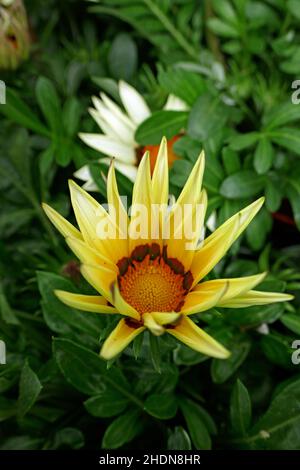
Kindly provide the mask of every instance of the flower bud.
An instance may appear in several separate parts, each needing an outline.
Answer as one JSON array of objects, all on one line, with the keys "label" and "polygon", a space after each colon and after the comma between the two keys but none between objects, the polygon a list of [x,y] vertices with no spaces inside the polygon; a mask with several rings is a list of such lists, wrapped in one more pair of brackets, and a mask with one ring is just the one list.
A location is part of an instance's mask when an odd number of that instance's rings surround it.
[{"label": "flower bud", "polygon": [[0,69],[13,70],[17,68],[22,61],[28,58],[30,46],[30,37],[28,24],[25,7],[24,6],[22,0],[0,0]]}]

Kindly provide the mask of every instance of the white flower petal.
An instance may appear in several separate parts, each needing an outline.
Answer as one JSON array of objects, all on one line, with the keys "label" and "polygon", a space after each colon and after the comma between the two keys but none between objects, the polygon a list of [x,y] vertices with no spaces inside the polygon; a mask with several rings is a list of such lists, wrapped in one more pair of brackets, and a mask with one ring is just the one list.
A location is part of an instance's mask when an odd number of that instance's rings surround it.
[{"label": "white flower petal", "polygon": [[133,164],[136,162],[136,158],[135,149],[131,146],[121,142],[119,142],[109,136],[98,134],[80,133],[79,136],[85,143],[94,149],[107,155],[115,158],[127,164]]},{"label": "white flower petal", "polygon": [[99,192],[99,189],[95,182],[92,180],[91,180],[83,184],[82,188],[87,191],[95,192]]},{"label": "white flower petal", "polygon": [[119,106],[115,103],[104,93],[100,93],[100,97],[101,97],[103,103],[106,107],[108,109],[114,113],[116,117],[117,117],[121,120],[129,127],[135,132],[135,131],[137,127],[135,123],[127,116]]},{"label": "white flower petal", "polygon": [[79,169],[74,172],[74,175],[76,178],[86,182],[92,179],[92,176],[88,165],[84,165]]},{"label": "white flower petal", "polygon": [[135,146],[136,144],[134,140],[134,134],[135,130],[131,128],[131,124],[130,124],[119,115],[119,110],[117,113],[111,110],[100,100],[96,97],[93,97],[92,100],[96,108],[96,110],[102,118],[108,125],[115,135],[117,135],[118,139],[123,142],[130,145]]},{"label": "white flower petal", "polygon": [[[114,161],[114,165],[117,170],[124,175],[131,181],[134,182],[136,178],[137,172],[137,167],[134,165],[129,165],[119,161],[120,160],[116,159]],[[109,166],[111,162],[111,160],[107,158],[103,158],[102,160],[101,158],[101,163],[103,163]]]},{"label": "white flower petal", "polygon": [[115,139],[119,140],[119,138],[116,132],[111,127],[102,117],[99,111],[93,108],[89,108],[89,112],[100,128],[103,133]]},{"label": "white flower petal", "polygon": [[128,114],[135,124],[138,125],[145,120],[152,114],[146,102],[142,96],[130,85],[123,81],[119,81],[119,91],[122,102]]},{"label": "white flower petal", "polygon": [[171,94],[170,94],[164,106],[164,110],[181,111],[187,111],[189,108],[186,102],[185,102],[176,96]]}]

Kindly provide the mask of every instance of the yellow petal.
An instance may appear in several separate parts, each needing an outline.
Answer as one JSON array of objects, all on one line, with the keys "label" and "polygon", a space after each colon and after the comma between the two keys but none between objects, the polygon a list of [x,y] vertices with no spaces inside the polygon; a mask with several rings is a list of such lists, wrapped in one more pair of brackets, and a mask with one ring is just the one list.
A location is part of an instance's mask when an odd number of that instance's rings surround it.
[{"label": "yellow petal", "polygon": [[165,328],[164,330],[163,326],[156,322],[156,321],[154,317],[151,313],[147,313],[143,314],[143,320],[144,326],[150,330],[152,334],[156,335],[154,336],[159,336],[163,334],[165,332]]},{"label": "yellow petal", "polygon": [[77,229],[69,222],[50,206],[44,203],[42,205],[43,209],[48,217],[59,232],[65,237],[71,237],[76,238],[80,240],[82,240],[82,235],[78,229]]},{"label": "yellow petal", "polygon": [[134,185],[132,199],[131,218],[129,226],[129,250],[130,254],[136,246],[151,242],[151,208],[152,204],[151,189],[151,182],[150,163],[149,152],[146,152],[143,157],[138,168],[137,176]]},{"label": "yellow petal", "polygon": [[151,314],[157,323],[161,325],[166,325],[171,324],[175,322],[180,318],[181,314],[180,312],[152,312]]},{"label": "yellow petal", "polygon": [[185,184],[177,200],[177,204],[183,205],[186,204],[194,204],[198,202],[200,195],[205,164],[205,155],[203,150],[197,160],[188,179]]},{"label": "yellow petal", "polygon": [[194,322],[187,317],[183,315],[178,325],[171,329],[166,329],[167,332],[191,348],[206,355],[217,358],[224,359],[229,357],[230,352],[226,349],[203,330],[197,326]]},{"label": "yellow petal", "polygon": [[117,281],[116,281],[111,284],[112,302],[113,304],[119,312],[120,314],[125,315],[137,320],[140,320],[140,315],[137,311],[136,309],[135,309],[124,300],[120,292],[119,287]]},{"label": "yellow petal", "polygon": [[153,209],[153,223],[157,223],[159,227],[157,231],[158,239],[157,241],[162,248],[163,242],[163,237],[164,229],[168,207],[169,187],[168,155],[167,145],[167,141],[165,137],[163,137],[159,149],[158,155],[156,161],[152,178],[152,204],[155,205],[155,213]]},{"label": "yellow petal", "polygon": [[167,205],[168,201],[169,185],[168,158],[167,143],[166,137],[163,137],[160,146],[154,170],[152,178],[152,193],[153,197],[152,202],[155,204],[163,204]]},{"label": "yellow petal", "polygon": [[209,273],[225,254],[236,238],[236,234],[239,229],[239,219],[237,218],[233,220],[232,224],[227,225],[222,231],[218,229],[215,237],[211,239],[210,243],[205,244],[200,249],[196,251],[190,268],[194,279],[193,286],[194,286],[205,276]]},{"label": "yellow petal", "polygon": [[[112,161],[108,172],[107,181],[107,198],[109,206],[109,212],[112,217],[117,216],[117,220],[119,229],[120,236],[123,236],[127,241],[128,226],[129,222],[128,215],[125,209],[119,194],[116,178],[114,161]],[[111,211],[116,213],[111,213]]]},{"label": "yellow petal", "polygon": [[111,303],[112,303],[111,287],[112,283],[116,280],[117,276],[116,272],[106,267],[101,266],[97,267],[84,264],[81,267],[81,273],[88,283],[92,286]]},{"label": "yellow petal", "polygon": [[114,307],[107,305],[107,300],[103,297],[100,296],[84,295],[72,293],[60,290],[55,290],[55,295],[65,304],[73,308],[89,312],[102,313],[119,313]]},{"label": "yellow petal", "polygon": [[73,238],[68,237],[66,240],[67,244],[82,263],[91,265],[108,267],[110,269],[118,273],[118,268],[111,260],[95,249],[94,249],[83,241]]},{"label": "yellow petal", "polygon": [[85,191],[74,182],[69,182],[72,204],[77,221],[86,242],[99,250],[99,252],[113,261],[116,262],[123,257],[127,255],[127,240],[123,239],[119,236],[118,226],[101,205]]},{"label": "yellow petal", "polygon": [[[222,295],[217,301],[215,305],[220,305],[226,301],[248,291],[257,285],[263,280],[266,275],[266,272],[260,274],[244,277],[239,278],[219,279],[203,282],[199,284],[190,292],[186,298],[187,299],[190,297],[196,301],[197,297],[201,298],[202,293],[211,292],[216,291],[216,293],[226,286],[226,288]],[[182,310],[184,311],[184,307]]]},{"label": "yellow petal", "polygon": [[205,190],[202,190],[197,204],[183,207],[178,206],[178,210],[182,210],[182,217],[180,217],[178,212],[178,218],[176,218],[176,212],[174,212],[174,218],[171,217],[170,238],[167,242],[167,249],[168,257],[177,258],[185,266],[185,271],[189,270],[192,262],[197,244],[201,235],[207,206],[207,194]]},{"label": "yellow petal", "polygon": [[239,227],[235,235],[233,242],[238,238],[241,233],[245,230],[255,216],[261,208],[264,202],[265,198],[261,197],[253,203],[249,205],[231,217],[225,222],[217,229],[204,241],[204,245],[210,243],[217,235],[218,237],[219,232],[224,230],[231,226],[233,226],[236,220],[240,221],[239,222]]},{"label": "yellow petal", "polygon": [[219,306],[223,307],[236,308],[240,308],[252,306],[256,306],[274,303],[279,302],[284,302],[288,301],[293,300],[294,296],[287,294],[281,293],[265,292],[250,290],[250,291],[223,302],[220,302]]},{"label": "yellow petal", "polygon": [[207,310],[215,306],[223,297],[225,295],[229,285],[228,281],[224,280],[224,282],[217,285],[209,284],[210,281],[202,283],[197,286],[197,290],[193,290],[187,294],[184,305],[182,308],[182,313],[189,315],[202,312]]},{"label": "yellow petal", "polygon": [[142,326],[136,328],[127,323],[125,319],[122,319],[108,337],[105,341],[102,347],[100,354],[103,359],[109,360],[113,358],[126,348],[129,343],[140,333],[146,329]]}]

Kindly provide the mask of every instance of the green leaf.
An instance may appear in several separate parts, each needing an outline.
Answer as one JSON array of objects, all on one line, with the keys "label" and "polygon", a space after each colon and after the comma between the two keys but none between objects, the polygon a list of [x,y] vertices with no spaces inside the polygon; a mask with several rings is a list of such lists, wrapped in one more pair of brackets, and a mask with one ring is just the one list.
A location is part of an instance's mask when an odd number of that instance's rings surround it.
[{"label": "green leaf", "polygon": [[291,341],[286,337],[282,335],[276,333],[272,333],[265,336],[261,339],[261,347],[268,360],[273,363],[280,367],[287,369],[291,369],[295,368],[291,361],[293,350],[291,347]]},{"label": "green leaf", "polygon": [[[129,3],[123,0],[115,0],[112,5],[111,0],[104,0],[99,4],[91,7],[89,11],[101,14],[112,15],[130,24],[131,27],[135,28],[140,35],[145,38],[156,47],[161,56],[162,60],[169,59],[170,54],[174,56],[184,58],[189,57],[194,60],[198,59],[199,44],[198,43],[198,35],[193,34],[193,25],[188,24],[184,21],[181,27],[177,20],[178,16],[178,11],[177,6],[169,2],[159,2],[152,0],[145,0],[136,4]],[[188,23],[192,22],[193,16],[197,16],[197,11],[194,7],[190,14],[190,20]]]},{"label": "green leaf", "polygon": [[81,392],[90,395],[95,395],[104,389],[104,384],[103,375],[106,371],[106,367],[104,361],[102,361],[98,355],[92,352],[87,349],[77,345],[72,341],[65,339],[53,339],[53,350],[56,362],[68,382]]},{"label": "green leaf", "polygon": [[211,450],[211,439],[204,421],[203,418],[202,411],[196,403],[191,400],[182,397],[179,402],[179,405],[184,416],[192,442],[197,450]]},{"label": "green leaf", "polygon": [[237,342],[233,345],[229,347],[231,354],[229,358],[225,360],[213,359],[211,366],[211,374],[213,382],[219,384],[223,383],[231,377],[238,369],[245,360],[250,350],[251,344],[246,338],[240,338],[239,342]]},{"label": "green leaf", "polygon": [[159,345],[159,341],[158,337],[149,332],[149,338],[150,346],[151,358],[153,366],[155,370],[158,374],[161,374],[161,357]]},{"label": "green leaf", "polygon": [[[267,130],[277,128],[289,123],[300,120],[300,107],[294,104],[290,100],[277,106],[268,111],[264,117],[263,123]],[[298,7],[299,9],[299,4]]]},{"label": "green leaf", "polygon": [[109,417],[115,416],[123,412],[129,403],[128,398],[121,394],[119,391],[109,388],[94,396],[85,401],[84,405],[87,410],[92,416],[104,418]]},{"label": "green leaf", "polygon": [[56,289],[65,290],[71,292],[76,292],[72,283],[67,279],[52,273],[42,272],[38,272],[37,275],[39,289],[42,297],[42,308],[45,321],[48,327],[55,332],[60,333],[69,333],[72,331],[83,331],[95,337],[98,335],[97,327],[101,326],[101,319],[93,314],[76,310],[66,306],[55,296],[54,292]]},{"label": "green leaf", "polygon": [[248,440],[254,449],[283,450],[297,450],[299,446],[300,404],[300,379],[288,385],[280,392],[276,395],[267,411],[258,421],[253,428]]},{"label": "green leaf", "polygon": [[173,164],[171,169],[169,173],[170,179],[170,184],[171,184],[177,187],[182,188],[186,182],[192,170],[193,166],[193,164],[189,161],[181,159],[182,160],[176,160]]},{"label": "green leaf", "polygon": [[169,419],[173,418],[176,414],[177,410],[177,405],[176,396],[169,394],[153,394],[148,396],[144,404],[144,408],[146,412],[155,417],[159,419]]},{"label": "green leaf", "polygon": [[[81,392],[85,394],[94,396],[103,392],[108,386],[121,393],[126,398],[131,400],[136,403],[138,399],[130,393],[129,386],[121,370],[113,366],[107,369],[106,364],[97,354],[67,339],[53,339],[53,350],[56,362],[68,382]],[[143,406],[140,402],[138,406]]]},{"label": "green leaf", "polygon": [[269,212],[264,208],[262,208],[249,225],[246,230],[246,238],[249,244],[253,250],[258,250],[264,247],[267,236],[270,231],[272,227],[272,218]]},{"label": "green leaf", "polygon": [[120,447],[130,441],[134,439],[137,435],[141,433],[143,429],[143,422],[141,418],[141,414],[139,410],[135,409],[130,409],[124,414],[115,419],[107,428],[103,437],[102,444],[102,448],[113,449]]},{"label": "green leaf", "polygon": [[228,108],[221,102],[218,96],[212,96],[211,94],[205,93],[198,98],[191,110],[188,123],[188,134],[193,138],[202,141],[206,140],[215,135],[225,124],[228,118],[229,112]]},{"label": "green leaf", "polygon": [[290,330],[298,335],[300,335],[300,316],[299,314],[287,313],[288,314],[284,314],[280,319],[281,322]]},{"label": "green leaf", "polygon": [[8,399],[3,396],[0,396],[0,422],[7,420],[16,415],[17,411],[16,403],[14,400]]},{"label": "green leaf", "polygon": [[284,304],[270,304],[272,305],[249,307],[246,309],[226,309],[226,318],[231,322],[236,325],[243,326],[258,326],[263,323],[271,323],[278,319],[282,314],[284,310]]},{"label": "green leaf", "polygon": [[39,77],[37,81],[36,88],[36,97],[39,105],[52,131],[53,131],[57,134],[59,134],[61,130],[61,108],[58,96],[55,88],[52,82],[47,78],[43,77]]},{"label": "green leaf", "polygon": [[119,94],[119,90],[117,81],[113,80],[112,78],[104,77],[98,77],[96,76],[91,78],[93,82],[107,93],[112,96],[112,97],[117,103],[121,104],[121,102]]},{"label": "green leaf", "polygon": [[225,197],[231,199],[249,198],[255,196],[260,193],[263,189],[265,184],[265,177],[257,175],[254,171],[250,170],[243,170],[229,176],[224,180],[221,186],[220,190],[220,194]]},{"label": "green leaf", "polygon": [[239,36],[239,32],[235,25],[232,25],[226,22],[221,20],[218,18],[209,18],[207,22],[209,29],[217,35],[221,37],[228,38],[238,38]]},{"label": "green leaf", "polygon": [[229,138],[229,144],[232,149],[238,151],[243,150],[249,147],[250,147],[256,143],[260,136],[261,135],[257,132],[248,132],[250,133],[242,134],[236,134]]},{"label": "green leaf", "polygon": [[273,212],[277,211],[280,207],[283,196],[283,192],[281,188],[280,181],[273,180],[269,179],[266,183],[265,193],[266,201],[266,205],[267,209],[271,212]]},{"label": "green leaf", "polygon": [[20,125],[37,133],[45,136],[49,136],[49,132],[46,127],[42,124],[36,116],[26,104],[24,103],[16,92],[10,89],[7,89],[6,94],[6,106],[0,106],[0,110],[7,118]]},{"label": "green leaf", "polygon": [[259,140],[259,141],[255,151],[254,158],[254,167],[258,174],[263,174],[267,172],[271,167],[273,162],[274,154],[274,150],[272,145],[269,139],[264,137]]},{"label": "green leaf", "polygon": [[149,340],[150,344],[151,358],[153,366],[155,370],[158,374],[161,374],[161,357],[159,345],[159,340],[157,336],[155,336],[149,332]]},{"label": "green leaf", "polygon": [[288,0],[287,3],[287,7],[291,14],[294,15],[295,18],[300,19],[299,3],[298,0]]},{"label": "green leaf", "polygon": [[31,437],[31,436],[24,435],[22,436],[16,436],[6,439],[0,447],[0,450],[14,451],[15,450],[19,451],[20,450],[35,450],[39,449],[43,442],[43,439]]},{"label": "green leaf", "polygon": [[16,325],[20,324],[14,312],[10,306],[5,295],[2,284],[0,281],[0,316],[4,322],[10,325]]},{"label": "green leaf", "polygon": [[64,103],[62,117],[64,128],[68,136],[72,137],[76,134],[79,129],[79,125],[81,114],[81,110],[82,110],[80,102],[73,96],[68,98],[66,102]]},{"label": "green leaf", "polygon": [[274,130],[269,133],[269,137],[273,140],[272,141],[288,150],[293,151],[296,155],[300,155],[300,132],[298,129],[286,127],[282,127],[282,128]]},{"label": "green leaf", "polygon": [[180,98],[184,101],[189,105],[192,106],[199,95],[203,94],[206,90],[206,84],[203,78],[199,74],[178,68],[170,68],[166,71],[160,69],[158,76],[158,80],[161,86],[165,89],[168,94],[172,94]]},{"label": "green leaf", "polygon": [[249,394],[247,389],[239,379],[235,383],[231,394],[230,405],[230,412],[231,424],[235,433],[238,435],[244,436],[249,428],[251,423],[251,402]]},{"label": "green leaf", "polygon": [[229,174],[235,173],[241,170],[241,165],[240,160],[238,155],[235,151],[228,147],[224,147],[222,151],[222,159],[225,170],[228,176]]},{"label": "green leaf", "polygon": [[291,178],[288,183],[287,192],[288,197],[291,204],[295,221],[298,228],[300,231],[300,185],[298,180],[294,179]]},{"label": "green leaf", "polygon": [[36,401],[41,391],[42,387],[38,377],[35,373],[30,367],[27,361],[26,361],[23,367],[20,378],[20,383],[18,405],[18,413],[20,417],[25,416],[32,407]]},{"label": "green leaf", "polygon": [[237,15],[234,9],[231,4],[229,0],[224,0],[220,2],[219,0],[214,0],[213,3],[213,7],[214,11],[226,21],[229,23],[233,23],[237,21]]},{"label": "green leaf", "polygon": [[116,36],[112,42],[108,56],[108,63],[111,76],[117,80],[122,79],[128,81],[135,75],[137,67],[137,48],[135,43],[130,35],[126,33],[121,33]]},{"label": "green leaf", "polygon": [[179,426],[177,426],[171,433],[168,439],[167,448],[169,450],[192,450],[191,441],[188,434],[183,427]]},{"label": "green leaf", "polygon": [[54,449],[63,449],[67,448],[72,449],[79,449],[83,447],[85,442],[83,433],[79,429],[71,427],[67,427],[57,431],[55,434],[53,445],[51,448]]},{"label": "green leaf", "polygon": [[163,110],[164,111],[158,111],[154,113],[140,125],[137,129],[135,136],[136,141],[141,145],[156,145],[160,144],[161,140],[164,136],[169,139],[179,133],[186,125],[188,112]]}]

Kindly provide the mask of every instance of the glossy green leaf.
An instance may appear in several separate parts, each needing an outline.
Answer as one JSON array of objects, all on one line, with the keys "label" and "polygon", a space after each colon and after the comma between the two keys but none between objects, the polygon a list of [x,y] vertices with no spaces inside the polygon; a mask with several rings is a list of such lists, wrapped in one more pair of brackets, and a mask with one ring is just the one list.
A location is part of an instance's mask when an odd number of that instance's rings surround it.
[{"label": "glossy green leaf", "polygon": [[236,199],[252,197],[258,195],[263,189],[265,184],[265,180],[263,176],[257,175],[254,171],[248,170],[244,170],[233,174],[227,177],[223,182],[221,186],[220,191],[221,195],[230,199]]},{"label": "glossy green leaf", "polygon": [[130,35],[126,33],[121,33],[116,36],[112,42],[109,53],[108,58],[108,63],[111,75],[115,79],[119,80],[122,79],[128,81],[133,77],[136,72],[137,64],[137,49],[136,45],[134,41]]},{"label": "glossy green leaf", "polygon": [[188,114],[182,111],[171,111],[166,110],[155,112],[138,127],[135,136],[136,141],[141,145],[156,145],[160,144],[161,140],[164,136],[168,139],[178,134],[181,130],[185,128]]},{"label": "glossy green leaf", "polygon": [[39,379],[37,375],[30,367],[27,361],[26,361],[23,368],[21,373],[19,390],[18,409],[18,413],[22,418],[30,410],[36,401],[42,389],[42,386]]},{"label": "glossy green leaf", "polygon": [[107,428],[103,437],[102,444],[102,448],[113,449],[118,448],[134,439],[137,435],[141,433],[143,429],[143,422],[141,418],[141,412],[137,409],[130,409],[124,414],[115,419]]},{"label": "glossy green leaf", "polygon": [[235,384],[231,394],[230,407],[230,412],[231,424],[234,431],[236,433],[239,435],[245,435],[250,426],[251,420],[251,402],[249,394],[247,389],[241,381],[237,380]]},{"label": "glossy green leaf", "polygon": [[115,416],[123,412],[129,403],[129,399],[118,391],[110,388],[86,400],[84,404],[87,410],[92,416],[104,418],[109,417]]},{"label": "glossy green leaf", "polygon": [[167,446],[168,450],[190,450],[192,449],[190,437],[183,427],[179,426],[177,426],[171,433],[168,439],[168,441]]},{"label": "glossy green leaf", "polygon": [[209,450],[211,447],[211,439],[203,418],[202,413],[197,404],[191,400],[182,398],[179,403],[179,405],[184,416],[190,436],[194,446],[198,450]]},{"label": "glossy green leaf", "polygon": [[175,396],[170,394],[153,394],[148,396],[144,404],[144,408],[146,412],[155,417],[161,419],[169,419],[173,418],[176,414],[177,410],[177,402]]}]

